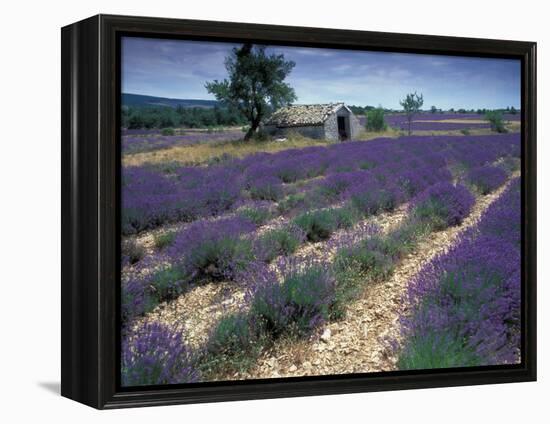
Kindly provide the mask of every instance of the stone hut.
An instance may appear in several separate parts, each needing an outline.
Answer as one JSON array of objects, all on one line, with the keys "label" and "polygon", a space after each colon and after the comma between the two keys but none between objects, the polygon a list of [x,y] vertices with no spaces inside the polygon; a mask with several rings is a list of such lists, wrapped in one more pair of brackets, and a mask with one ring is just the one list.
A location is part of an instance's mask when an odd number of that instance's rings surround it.
[{"label": "stone hut", "polygon": [[356,138],[361,130],[361,124],[350,109],[343,103],[332,103],[328,104],[294,105],[283,107],[275,111],[267,121],[263,124],[263,130],[269,134],[276,137],[285,137],[292,132],[296,132],[310,138],[321,139],[326,139],[332,141],[342,141]]}]

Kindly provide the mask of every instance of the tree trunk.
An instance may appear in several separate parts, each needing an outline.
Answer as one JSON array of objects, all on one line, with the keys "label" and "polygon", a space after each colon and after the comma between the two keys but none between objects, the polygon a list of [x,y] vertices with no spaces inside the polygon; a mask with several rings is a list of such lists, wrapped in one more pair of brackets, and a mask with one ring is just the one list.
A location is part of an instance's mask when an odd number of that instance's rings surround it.
[{"label": "tree trunk", "polygon": [[261,118],[262,117],[258,116],[252,120],[251,125],[244,137],[244,141],[246,141],[250,140],[255,133],[261,121]]}]

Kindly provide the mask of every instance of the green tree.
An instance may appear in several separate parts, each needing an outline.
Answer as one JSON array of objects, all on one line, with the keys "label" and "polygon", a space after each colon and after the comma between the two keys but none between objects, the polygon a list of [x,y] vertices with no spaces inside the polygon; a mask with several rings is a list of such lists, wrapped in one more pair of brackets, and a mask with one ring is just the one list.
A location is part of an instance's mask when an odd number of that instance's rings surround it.
[{"label": "green tree", "polygon": [[292,61],[286,61],[283,54],[266,54],[264,46],[256,46],[248,43],[239,48],[234,48],[231,54],[225,61],[225,67],[228,73],[228,78],[221,81],[206,82],[206,88],[208,92],[214,94],[217,100],[227,104],[239,110],[250,123],[250,127],[243,139],[249,140],[254,134],[258,128],[262,119],[272,110],[291,103],[297,99],[294,89],[284,81],[296,64]]},{"label": "green tree", "polygon": [[380,107],[370,110],[366,114],[366,130],[371,131],[377,132],[385,130],[387,127],[384,117],[384,109],[381,107]]},{"label": "green tree", "polygon": [[507,131],[506,126],[505,128],[503,117],[501,112],[496,110],[494,111],[487,111],[485,115],[485,119],[490,122],[491,129],[492,131],[500,133],[506,133]]},{"label": "green tree", "polygon": [[416,92],[405,95],[407,96],[403,99],[400,103],[407,117],[408,125],[408,135],[411,135],[411,127],[413,118],[415,114],[419,112],[423,104],[423,94],[418,95]]},{"label": "green tree", "polygon": [[436,106],[431,106],[431,109],[430,110],[432,114],[438,113],[437,112],[438,110]]}]

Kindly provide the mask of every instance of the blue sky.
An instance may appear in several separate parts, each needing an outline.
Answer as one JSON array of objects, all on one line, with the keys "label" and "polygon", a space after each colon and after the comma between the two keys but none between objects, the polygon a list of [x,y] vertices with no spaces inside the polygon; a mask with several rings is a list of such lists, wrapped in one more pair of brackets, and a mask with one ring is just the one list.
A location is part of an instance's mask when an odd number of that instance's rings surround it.
[{"label": "blue sky", "polygon": [[[296,103],[325,103],[341,101],[351,105],[381,105],[388,108],[400,108],[399,101],[407,93],[414,91],[424,94],[424,109],[434,105],[440,108],[497,108],[509,106],[520,107],[520,61],[516,60],[460,57],[380,52],[374,52],[271,46],[268,51],[282,53],[297,64],[286,81],[295,89],[298,99]],[[215,99],[204,88],[205,82],[227,77],[224,60],[236,44],[124,37],[122,41],[122,92],[173,98],[200,99]]]}]

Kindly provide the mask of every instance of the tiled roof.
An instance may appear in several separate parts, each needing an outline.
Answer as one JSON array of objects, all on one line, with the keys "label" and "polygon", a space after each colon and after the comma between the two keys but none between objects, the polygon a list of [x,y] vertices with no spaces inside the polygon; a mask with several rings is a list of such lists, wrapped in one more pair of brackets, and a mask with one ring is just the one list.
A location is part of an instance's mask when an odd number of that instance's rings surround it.
[{"label": "tiled roof", "polygon": [[280,127],[286,127],[310,125],[322,125],[331,113],[343,106],[343,103],[332,103],[328,104],[293,105],[283,107],[274,112],[271,116],[265,123],[267,125],[274,125]]}]

